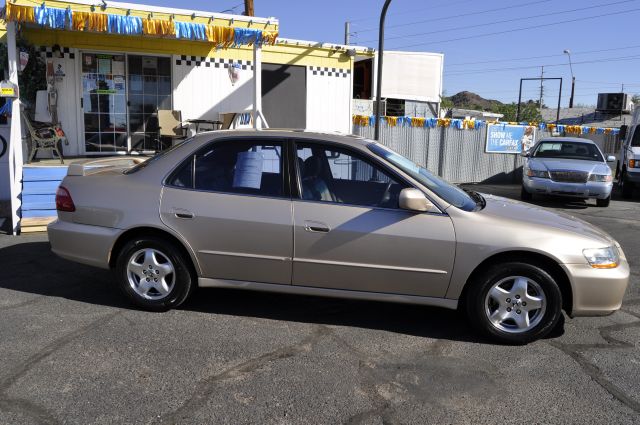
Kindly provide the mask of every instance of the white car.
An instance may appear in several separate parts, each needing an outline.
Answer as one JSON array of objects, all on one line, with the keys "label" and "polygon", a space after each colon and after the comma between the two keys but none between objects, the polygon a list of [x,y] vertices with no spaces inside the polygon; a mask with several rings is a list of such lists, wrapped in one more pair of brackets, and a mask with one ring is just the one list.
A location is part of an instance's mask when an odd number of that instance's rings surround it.
[{"label": "white car", "polygon": [[597,145],[592,141],[587,139],[566,137],[543,138],[529,151],[524,154],[526,158],[523,170],[523,182],[521,194],[521,198],[526,201],[531,200],[534,194],[576,197],[581,198],[595,198],[598,207],[607,207],[610,201],[613,184],[613,178],[611,170],[607,162],[616,161],[614,156],[605,157]]},{"label": "white car", "polygon": [[618,182],[621,187],[622,197],[631,199],[634,187],[640,186],[640,129],[638,123],[640,119],[640,107],[635,112],[632,124],[629,128],[628,134],[621,147],[619,167],[619,177]]}]

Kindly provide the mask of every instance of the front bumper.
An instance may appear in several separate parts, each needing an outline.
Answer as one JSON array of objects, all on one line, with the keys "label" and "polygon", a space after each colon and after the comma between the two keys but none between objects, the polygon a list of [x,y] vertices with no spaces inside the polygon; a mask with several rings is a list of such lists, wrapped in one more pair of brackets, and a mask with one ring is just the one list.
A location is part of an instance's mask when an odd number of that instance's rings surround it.
[{"label": "front bumper", "polygon": [[571,316],[598,316],[611,314],[620,308],[629,281],[630,271],[626,258],[622,258],[619,266],[613,269],[596,269],[587,264],[560,264],[568,276],[572,287],[573,302]]},{"label": "front bumper", "polygon": [[633,183],[636,184],[640,184],[640,170],[636,171],[631,171],[627,170],[626,174],[628,181]]},{"label": "front bumper", "polygon": [[118,229],[87,225],[64,221],[58,219],[48,225],[48,235],[51,246],[52,252],[61,257],[76,262],[105,269],[109,269],[109,258],[110,252],[122,230]]},{"label": "front bumper", "polygon": [[532,194],[552,195],[559,196],[565,196],[583,198],[590,198],[605,199],[609,197],[614,183],[596,182],[589,181],[585,183],[570,183],[556,182],[550,179],[533,177],[529,177],[525,175],[523,178],[523,185],[527,191]]}]

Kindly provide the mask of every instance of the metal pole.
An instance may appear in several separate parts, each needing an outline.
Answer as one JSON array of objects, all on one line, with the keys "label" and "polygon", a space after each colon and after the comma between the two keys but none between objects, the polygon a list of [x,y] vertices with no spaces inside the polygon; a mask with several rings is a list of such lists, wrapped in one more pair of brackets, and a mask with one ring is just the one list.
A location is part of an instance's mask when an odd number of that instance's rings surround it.
[{"label": "metal pole", "polygon": [[570,98],[569,107],[569,108],[573,108],[574,97],[575,81],[575,77],[572,76],[571,96]]},{"label": "metal pole", "polygon": [[558,98],[558,107],[557,111],[556,124],[557,126],[559,123],[559,119],[561,103],[562,85],[563,80],[560,77],[559,97]]},{"label": "metal pole", "polygon": [[262,128],[261,118],[262,114],[262,101],[261,60],[261,48],[256,42],[253,47],[253,70],[254,68],[253,77],[253,90],[254,94],[253,105],[253,125],[254,129]]},{"label": "metal pole", "polygon": [[520,84],[518,101],[516,117],[516,122],[519,122],[521,104],[521,100],[522,86],[523,80],[521,77],[520,82]]},{"label": "metal pole", "polygon": [[382,73],[383,67],[384,39],[384,24],[388,7],[389,7],[391,0],[386,0],[382,9],[380,20],[379,33],[378,56],[377,86],[376,111],[374,137],[375,141],[379,140],[380,122],[381,100]]},{"label": "metal pole", "polygon": [[348,22],[345,22],[345,26],[344,43],[345,45],[349,45],[350,43],[350,22],[346,21]]}]

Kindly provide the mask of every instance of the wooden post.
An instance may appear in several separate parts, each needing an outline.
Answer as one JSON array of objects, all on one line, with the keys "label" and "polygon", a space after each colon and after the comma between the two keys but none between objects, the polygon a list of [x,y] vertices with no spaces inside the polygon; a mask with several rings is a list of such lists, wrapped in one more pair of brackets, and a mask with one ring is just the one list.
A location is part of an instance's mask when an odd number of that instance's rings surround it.
[{"label": "wooden post", "polygon": [[245,7],[244,15],[247,16],[255,16],[254,13],[254,1],[252,0],[246,0],[244,1]]},{"label": "wooden post", "polygon": [[[21,120],[21,110],[19,97],[8,99],[12,103],[10,135],[8,154],[9,167],[10,201],[11,210],[12,230],[14,236],[20,231],[22,182],[23,154]],[[7,22],[7,50],[9,74],[9,80],[17,89],[18,85],[18,56],[16,42],[16,30],[14,22]]]}]

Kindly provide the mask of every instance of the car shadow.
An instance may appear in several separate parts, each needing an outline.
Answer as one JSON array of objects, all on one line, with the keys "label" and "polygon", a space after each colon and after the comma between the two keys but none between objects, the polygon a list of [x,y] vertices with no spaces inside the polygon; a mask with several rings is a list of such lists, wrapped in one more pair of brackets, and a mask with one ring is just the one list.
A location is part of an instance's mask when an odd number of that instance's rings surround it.
[{"label": "car shadow", "polygon": [[[368,301],[352,300],[229,289],[199,288],[179,309],[186,311],[285,321],[372,329],[415,336],[478,343],[488,343],[473,330],[462,313],[442,308]],[[137,310],[116,287],[112,273],[108,271],[78,264],[61,259],[52,253],[48,242],[26,242],[0,248],[0,267],[3,277],[0,281],[1,288],[49,297],[57,297],[84,303],[119,308]]]}]

